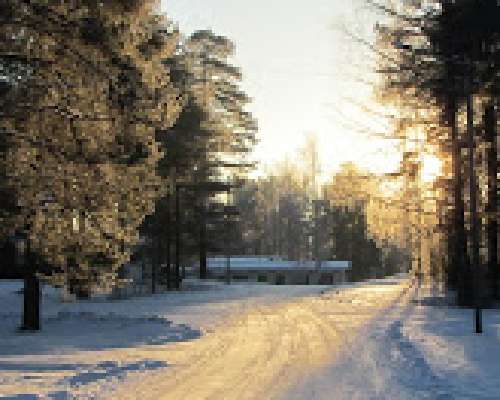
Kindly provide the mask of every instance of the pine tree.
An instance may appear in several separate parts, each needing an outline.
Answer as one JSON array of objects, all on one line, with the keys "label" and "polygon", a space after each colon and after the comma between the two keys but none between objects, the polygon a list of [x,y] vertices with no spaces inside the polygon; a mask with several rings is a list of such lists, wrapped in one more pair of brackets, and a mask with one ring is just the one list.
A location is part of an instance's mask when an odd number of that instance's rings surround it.
[{"label": "pine tree", "polygon": [[[166,155],[159,163],[159,171],[162,176],[168,177],[171,183],[171,196],[178,197],[180,209],[176,218],[172,209],[174,205],[171,198],[164,198],[160,202],[181,236],[183,265],[197,258],[205,260],[207,251],[217,251],[223,248],[224,239],[220,235],[220,229],[209,220],[209,215],[220,213],[223,206],[215,196],[217,190],[207,189],[207,182],[226,182],[231,185],[245,178],[249,169],[246,157],[255,143],[256,123],[252,115],[244,109],[250,98],[237,87],[242,77],[238,68],[231,65],[228,60],[234,49],[234,45],[225,37],[215,35],[210,31],[198,31],[179,43],[177,53],[163,62],[171,69],[173,82],[184,96],[184,106],[175,125],[163,133],[160,138]],[[167,240],[166,246],[169,250],[174,231],[159,233]],[[154,224],[162,224],[160,214],[153,216]],[[174,258],[170,257],[169,264]]]},{"label": "pine tree", "polygon": [[155,171],[161,152],[155,140],[155,130],[168,128],[175,122],[180,106],[177,92],[170,83],[168,73],[160,62],[175,51],[176,38],[164,29],[162,18],[154,14],[154,1],[112,1],[102,2],[90,0],[44,1],[23,1],[5,0],[1,2],[0,55],[2,90],[0,101],[0,129],[2,133],[2,189],[1,233],[3,237],[22,231],[27,237],[31,251],[53,266],[58,280],[86,285],[107,280],[119,266],[128,260],[131,248],[137,242],[137,229],[146,215],[153,212],[154,202],[160,193],[161,182]]}]

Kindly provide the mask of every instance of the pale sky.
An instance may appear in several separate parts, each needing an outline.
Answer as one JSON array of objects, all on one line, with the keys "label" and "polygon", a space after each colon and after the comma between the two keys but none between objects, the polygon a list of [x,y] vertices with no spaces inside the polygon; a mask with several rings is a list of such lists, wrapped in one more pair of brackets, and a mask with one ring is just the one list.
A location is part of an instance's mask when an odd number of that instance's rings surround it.
[{"label": "pale sky", "polygon": [[365,38],[370,37],[374,20],[373,15],[355,4],[360,2],[355,0],[254,0],[250,2],[239,0],[162,0],[162,9],[170,18],[178,23],[181,31],[186,34],[198,29],[212,29],[215,33],[229,37],[236,45],[234,64],[242,68],[243,76],[242,87],[254,100],[248,109],[253,112],[259,123],[259,143],[254,157],[264,164],[280,160],[288,153],[293,156],[295,150],[304,143],[307,133],[316,133],[320,146],[320,158],[325,174],[336,168],[343,162],[354,161],[377,172],[393,170],[397,167],[397,159],[388,141],[371,139],[359,131],[363,126],[370,125],[380,131],[380,125],[373,125],[373,118],[362,113],[353,103],[370,104],[371,92],[365,84],[359,83],[359,79],[371,81],[375,78],[370,73],[370,52],[343,34],[339,26],[348,25],[348,29]]}]

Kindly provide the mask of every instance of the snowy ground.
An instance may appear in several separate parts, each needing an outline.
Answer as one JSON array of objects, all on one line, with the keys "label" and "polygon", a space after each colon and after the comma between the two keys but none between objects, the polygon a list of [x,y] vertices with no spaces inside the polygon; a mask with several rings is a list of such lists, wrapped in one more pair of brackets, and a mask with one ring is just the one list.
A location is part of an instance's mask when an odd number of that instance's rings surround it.
[{"label": "snowy ground", "polygon": [[358,331],[357,336],[341,355],[333,362],[295,386],[282,398],[290,400],[309,399],[333,399],[337,400],[358,399],[467,400],[500,400],[500,310],[485,310],[483,315],[484,321],[484,335],[473,334],[473,312],[443,304],[427,290],[416,292],[410,289],[409,294],[396,302]]},{"label": "snowy ground", "polygon": [[200,284],[193,280],[183,292],[116,301],[97,300],[62,304],[54,290],[46,290],[43,300],[43,331],[38,333],[17,333],[23,296],[15,293],[21,286],[16,282],[0,282],[0,398],[15,399],[222,399],[227,400],[264,399],[300,400],[313,399],[434,399],[438,400],[467,399],[500,399],[500,311],[488,310],[484,314],[485,333],[481,336],[472,335],[472,313],[468,310],[429,304],[427,294],[421,291],[417,298],[405,279],[386,279],[363,284],[338,287]]},{"label": "snowy ground", "polygon": [[278,304],[297,298],[319,294],[327,286],[305,286],[225,285],[217,283],[187,282],[183,291],[116,301],[95,300],[72,303],[61,303],[59,294],[51,288],[44,289],[42,303],[42,331],[38,333],[21,333],[15,332],[21,321],[22,297],[18,292],[22,285],[19,281],[0,281],[0,397],[5,396],[10,399],[43,399],[102,398],[103,393],[124,382],[152,371],[169,369],[172,363],[163,351],[165,347],[173,351],[184,344],[208,335],[215,330],[222,330],[225,322],[236,315],[244,315],[259,305]]}]

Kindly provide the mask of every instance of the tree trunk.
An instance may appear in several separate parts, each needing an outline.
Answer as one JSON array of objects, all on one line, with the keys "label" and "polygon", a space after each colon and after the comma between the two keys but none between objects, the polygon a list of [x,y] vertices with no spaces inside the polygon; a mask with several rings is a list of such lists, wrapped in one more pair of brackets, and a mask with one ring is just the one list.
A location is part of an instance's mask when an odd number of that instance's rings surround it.
[{"label": "tree trunk", "polygon": [[171,259],[171,197],[169,193],[167,196],[167,200],[166,231],[166,274],[167,288],[170,289],[172,288]]},{"label": "tree trunk", "polygon": [[75,278],[73,274],[75,274],[77,269],[76,261],[73,257],[68,260],[68,264],[69,272],[72,274],[68,282],[69,290],[70,294],[74,294],[77,299],[90,299],[90,283],[88,279],[84,279],[80,275],[80,278]]},{"label": "tree trunk", "polygon": [[199,275],[200,279],[207,279],[207,256],[206,233],[206,224],[204,212],[204,207],[201,211],[200,231],[199,260]]},{"label": "tree trunk", "polygon": [[154,237],[153,236],[151,252],[152,250],[151,259],[151,293],[154,294],[156,293],[157,273],[158,262],[160,257],[159,252],[159,245],[160,241],[159,232],[157,232],[156,238]]},{"label": "tree trunk", "polygon": [[76,298],[82,300],[88,300],[91,296],[91,291],[88,282],[79,282],[76,287],[75,292]]},{"label": "tree trunk", "polygon": [[467,98],[467,125],[468,147],[469,190],[470,198],[470,214],[471,236],[471,256],[470,269],[472,274],[473,290],[473,302],[475,310],[475,333],[482,333],[482,312],[481,308],[482,298],[482,270],[479,259],[479,223],[477,215],[477,200],[476,195],[477,189],[475,167],[475,150],[474,135],[475,137],[474,120],[473,95],[471,91],[471,84],[469,80],[468,86],[469,92]]},{"label": "tree trunk", "polygon": [[180,256],[181,252],[180,245],[181,247],[180,228],[181,223],[180,218],[180,206],[179,189],[177,186],[175,189],[175,250],[175,288],[178,289],[180,288]]},{"label": "tree trunk", "polygon": [[465,227],[463,189],[461,147],[456,118],[457,109],[455,101],[453,99],[449,114],[449,122],[451,130],[452,146],[453,180],[453,196],[454,202],[452,228],[452,243],[451,266],[451,271],[449,271],[448,281],[452,287],[456,284],[459,305],[464,305],[470,302],[470,279],[467,279],[466,256],[466,252]]},{"label": "tree trunk", "polygon": [[290,215],[287,219],[287,256],[288,260],[293,260],[294,258],[293,252],[292,237],[292,219]]},{"label": "tree trunk", "polygon": [[498,163],[497,158],[497,141],[496,128],[497,122],[495,105],[489,105],[485,111],[485,135],[489,146],[487,152],[488,184],[488,198],[486,207],[487,221],[487,237],[488,271],[488,276],[491,283],[491,294],[496,299],[500,298],[499,282],[500,274],[498,263],[498,232],[497,209],[497,167]]},{"label": "tree trunk", "polygon": [[40,297],[41,297],[39,281],[34,272],[28,272],[24,280],[24,299],[23,322],[21,329],[24,330],[40,330]]}]

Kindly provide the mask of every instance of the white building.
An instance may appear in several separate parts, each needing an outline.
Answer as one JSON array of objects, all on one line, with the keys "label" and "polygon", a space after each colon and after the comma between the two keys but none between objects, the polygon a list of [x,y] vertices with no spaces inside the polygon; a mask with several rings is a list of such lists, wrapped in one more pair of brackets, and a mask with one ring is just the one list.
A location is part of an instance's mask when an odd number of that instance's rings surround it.
[{"label": "white building", "polygon": [[[229,267],[227,257],[211,257],[207,259],[207,266],[208,278],[223,280],[227,279],[228,275],[232,281],[243,281],[267,283],[271,284],[298,285],[317,284],[326,285],[342,283],[347,281],[347,272],[351,267],[351,261],[322,261],[318,267],[314,261],[292,261],[284,260],[271,256],[232,256],[229,260]],[[198,275],[199,264],[197,264],[191,272]]]}]

